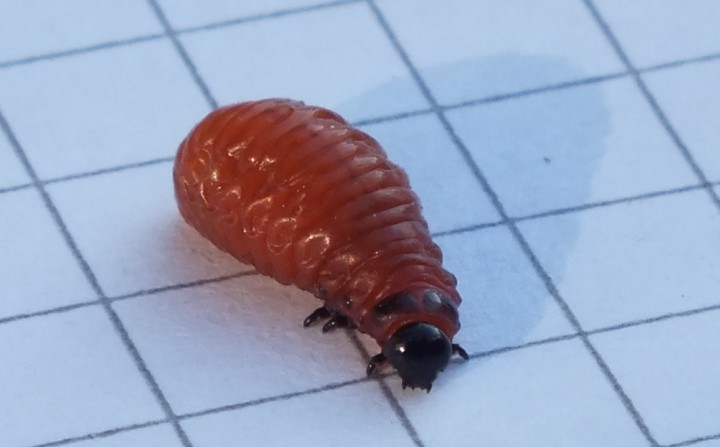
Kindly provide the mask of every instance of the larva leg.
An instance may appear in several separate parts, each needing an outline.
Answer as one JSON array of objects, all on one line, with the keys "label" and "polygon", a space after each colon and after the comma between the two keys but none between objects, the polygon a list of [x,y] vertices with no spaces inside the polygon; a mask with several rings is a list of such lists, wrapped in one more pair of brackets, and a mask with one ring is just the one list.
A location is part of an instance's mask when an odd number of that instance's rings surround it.
[{"label": "larva leg", "polygon": [[303,322],[303,327],[307,327],[311,325],[316,321],[320,319],[324,319],[328,318],[333,314],[330,310],[323,306],[314,310]]},{"label": "larva leg", "polygon": [[371,376],[377,371],[378,367],[382,366],[387,362],[387,358],[383,353],[379,353],[371,358],[367,365],[366,372],[367,376]]},{"label": "larva leg", "polygon": [[452,344],[452,352],[453,354],[457,354],[462,358],[465,360],[469,360],[469,356],[465,350],[458,344]]},{"label": "larva leg", "polygon": [[351,328],[355,327],[347,316],[339,315],[335,315],[327,322],[326,322],[322,329],[322,332],[328,332],[337,328],[345,328],[343,327]]},{"label": "larva leg", "polygon": [[351,320],[346,316],[337,313],[324,306],[315,310],[304,320],[303,324],[304,328],[309,326],[316,322],[317,320],[330,318],[330,320],[325,323],[322,329],[322,332],[328,332],[337,328],[355,328],[355,327]]}]

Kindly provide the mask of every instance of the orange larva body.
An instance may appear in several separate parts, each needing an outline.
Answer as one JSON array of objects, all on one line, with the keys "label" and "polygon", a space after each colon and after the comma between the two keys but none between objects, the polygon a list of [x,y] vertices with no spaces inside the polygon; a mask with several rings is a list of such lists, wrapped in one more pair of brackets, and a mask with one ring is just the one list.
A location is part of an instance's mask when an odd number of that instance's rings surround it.
[{"label": "orange larva body", "polygon": [[333,112],[289,100],[273,99],[227,106],[214,111],[195,127],[180,146],[175,165],[174,180],[179,208],[186,221],[218,247],[284,284],[294,284],[322,299],[332,312],[349,317],[358,329],[371,335],[382,345],[399,328],[414,322],[430,322],[451,339],[459,329],[457,307],[460,303],[453,275],[443,269],[441,250],[432,242],[417,196],[411,191],[406,174],[389,160],[377,141],[349,124]]}]

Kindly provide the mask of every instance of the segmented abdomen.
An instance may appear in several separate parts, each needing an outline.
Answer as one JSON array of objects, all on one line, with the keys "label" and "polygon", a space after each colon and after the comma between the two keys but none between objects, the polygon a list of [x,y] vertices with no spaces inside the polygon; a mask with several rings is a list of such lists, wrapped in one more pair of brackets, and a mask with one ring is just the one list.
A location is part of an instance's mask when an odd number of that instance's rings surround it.
[{"label": "segmented abdomen", "polygon": [[[187,222],[221,249],[285,284],[293,283],[325,300],[328,307],[351,317],[360,330],[367,332],[381,342],[402,322],[402,315],[383,320],[373,313],[380,301],[397,293],[434,288],[447,294],[452,300],[439,310],[428,309],[428,321],[438,324],[450,338],[460,329],[455,308],[460,301],[453,276],[443,269],[441,252],[431,239],[416,195],[411,191],[406,173],[390,162],[377,142],[330,111],[289,100],[274,99],[239,104],[218,109],[197,125],[179,147],[174,174],[176,193],[181,213]],[[419,300],[417,310],[428,306]]]}]

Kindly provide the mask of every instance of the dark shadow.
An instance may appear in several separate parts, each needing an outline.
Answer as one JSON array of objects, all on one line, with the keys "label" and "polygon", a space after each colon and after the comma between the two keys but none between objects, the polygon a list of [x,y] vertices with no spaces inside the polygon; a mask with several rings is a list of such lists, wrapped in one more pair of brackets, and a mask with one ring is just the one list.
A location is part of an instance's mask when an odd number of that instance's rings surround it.
[{"label": "dark shadow", "polygon": [[[606,150],[604,142],[610,126],[601,86],[595,82],[584,85],[561,88],[487,102],[447,111],[446,115],[509,214],[519,216],[588,202],[594,174]],[[443,237],[437,240],[444,248],[446,265],[457,274],[464,302],[460,310],[463,327],[457,339],[471,352],[477,353],[570,333],[572,328],[510,232],[503,227]],[[441,103],[482,99],[470,94],[503,95],[560,82],[570,82],[588,78],[588,74],[558,59],[536,56],[505,55],[434,67],[421,73]],[[564,219],[542,243],[552,244],[554,255],[544,266],[547,271],[561,272],[576,239],[578,230],[574,219]],[[397,89],[406,89],[407,79],[386,84],[353,100],[347,109],[372,107],[363,103],[391,101]],[[445,151],[459,151],[448,139],[448,147],[437,147],[437,156],[442,157]],[[392,133],[392,121],[383,130],[385,134]],[[436,161],[429,158],[423,161],[432,166]]]}]

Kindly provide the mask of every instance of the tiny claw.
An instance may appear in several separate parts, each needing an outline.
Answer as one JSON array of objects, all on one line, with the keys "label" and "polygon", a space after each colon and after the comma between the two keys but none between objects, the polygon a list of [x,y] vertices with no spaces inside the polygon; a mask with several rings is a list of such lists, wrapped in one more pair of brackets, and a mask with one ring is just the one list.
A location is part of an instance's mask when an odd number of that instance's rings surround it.
[{"label": "tiny claw", "polygon": [[338,315],[332,318],[323,326],[322,331],[324,333],[328,332],[337,328],[345,327],[349,326],[349,320],[346,316]]},{"label": "tiny claw", "polygon": [[322,319],[330,317],[331,313],[326,307],[321,307],[316,309],[309,315],[305,319],[302,326],[307,327],[311,325],[319,319]]},{"label": "tiny claw", "polygon": [[402,388],[405,389],[406,389],[408,385],[406,381],[403,380],[402,383]]},{"label": "tiny claw", "polygon": [[384,364],[387,360],[385,354],[379,353],[371,358],[369,362],[366,369],[366,376],[372,376],[377,370],[379,365]]},{"label": "tiny claw", "polygon": [[426,392],[429,393],[432,387],[432,384],[429,384],[426,389]]},{"label": "tiny claw", "polygon": [[453,344],[452,346],[452,350],[453,354],[457,354],[462,358],[465,360],[469,360],[469,356],[465,350],[458,344]]}]

